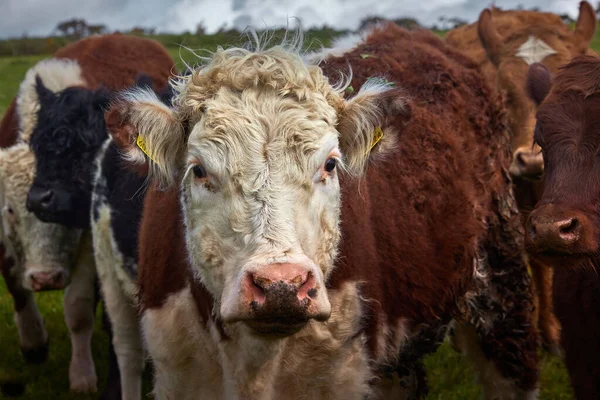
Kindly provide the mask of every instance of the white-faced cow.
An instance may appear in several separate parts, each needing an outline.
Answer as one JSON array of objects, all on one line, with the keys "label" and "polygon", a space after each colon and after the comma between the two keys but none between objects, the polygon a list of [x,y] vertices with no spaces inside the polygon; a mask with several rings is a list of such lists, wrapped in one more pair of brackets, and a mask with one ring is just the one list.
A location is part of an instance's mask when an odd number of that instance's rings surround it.
[{"label": "white-faced cow", "polygon": [[[532,295],[524,258],[521,227],[508,176],[510,150],[503,112],[474,64],[427,31],[410,32],[387,24],[335,57],[327,57],[321,67],[303,62],[297,44],[253,51],[237,48],[216,51],[203,66],[176,82],[173,107],[164,106],[151,91],[135,90],[114,105],[106,116],[110,132],[132,162],[149,163],[153,184],[145,197],[139,244],[139,282],[143,334],[156,371],[154,394],[159,399],[281,399],[285,398],[328,399],[396,398],[404,390],[417,397],[425,395],[421,356],[436,349],[452,322],[462,349],[477,361],[486,398],[534,399],[537,392],[538,337],[532,322]],[[349,67],[353,70],[351,82],[335,83]],[[393,88],[383,80],[371,79],[375,74],[403,87]]]},{"label": "white-faced cow", "polygon": [[[138,73],[143,72],[149,76],[156,88],[164,86],[173,66],[173,61],[164,48],[155,41],[117,34],[87,38],[68,45],[57,52],[53,58],[41,61],[28,71],[17,96],[11,104],[0,126],[0,144],[6,147],[17,140],[27,145],[32,137],[42,131],[52,136],[55,150],[67,145],[73,131],[83,141],[94,137],[87,129],[99,128],[91,125],[95,121],[86,121],[87,125],[77,125],[78,117],[93,108],[107,107],[109,99],[108,92],[132,86]],[[70,232],[69,246],[78,249],[78,265],[56,262],[49,253],[44,264],[40,258],[25,262],[24,283],[16,275],[9,258],[5,258],[5,277],[14,281],[8,286],[16,302],[30,288],[35,290],[64,288],[70,281],[65,298],[65,316],[72,337],[73,349],[70,371],[71,389],[79,391],[94,391],[97,383],[91,351],[91,344],[96,298],[96,282],[91,233],[86,225],[72,223],[79,214],[89,215],[90,203],[73,203],[71,198],[61,193],[49,191],[47,187],[59,171],[54,164],[47,170],[46,181],[41,184],[34,178],[35,169],[48,168],[30,156],[23,158],[23,165],[32,170],[18,172],[31,178],[22,182],[18,188],[6,187],[5,198],[21,201],[20,205],[12,204],[13,209],[25,213],[15,218],[7,214],[6,221],[18,221],[18,240],[25,242],[37,253],[47,253],[51,249],[38,235],[59,249],[62,236],[55,232]],[[72,206],[75,212],[68,215],[69,219],[52,220],[43,208],[35,213],[38,218],[52,224],[43,224],[35,219],[31,213],[40,203],[51,207],[56,212]],[[74,187],[90,183],[89,174],[85,174],[87,165],[72,165],[74,171],[69,182]],[[106,397],[121,397],[117,374],[110,374],[118,383],[109,382],[110,393],[105,393]],[[69,257],[69,248],[60,252],[62,258]],[[58,119],[64,124],[58,129],[52,129]],[[30,189],[33,183],[42,189],[33,193]],[[80,95],[83,89],[87,89],[88,97]],[[40,318],[37,325],[43,326]]]}]

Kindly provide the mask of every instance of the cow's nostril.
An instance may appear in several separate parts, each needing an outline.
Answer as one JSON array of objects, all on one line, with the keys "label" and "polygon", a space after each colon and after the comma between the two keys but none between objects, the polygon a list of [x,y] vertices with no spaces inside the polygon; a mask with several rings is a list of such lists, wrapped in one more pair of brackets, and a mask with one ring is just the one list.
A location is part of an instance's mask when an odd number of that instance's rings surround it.
[{"label": "cow's nostril", "polygon": [[537,230],[535,224],[531,223],[529,225],[528,232],[529,236],[531,239],[535,239],[537,235]]},{"label": "cow's nostril", "polygon": [[264,287],[266,286],[267,282],[250,274],[246,276],[246,284],[250,291],[252,299],[251,302],[256,305],[260,305],[264,303],[266,298],[266,295]]},{"label": "cow's nostril", "polygon": [[515,157],[518,165],[523,168],[527,167],[527,164],[522,152],[518,152]]},{"label": "cow's nostril", "polygon": [[570,234],[575,232],[579,226],[579,222],[577,219],[573,218],[565,221],[561,221],[561,223],[559,223],[559,230],[560,234]]},{"label": "cow's nostril", "polygon": [[41,205],[45,207],[49,206],[52,202],[54,197],[54,193],[50,190],[48,190],[46,191],[40,195],[39,201]]}]

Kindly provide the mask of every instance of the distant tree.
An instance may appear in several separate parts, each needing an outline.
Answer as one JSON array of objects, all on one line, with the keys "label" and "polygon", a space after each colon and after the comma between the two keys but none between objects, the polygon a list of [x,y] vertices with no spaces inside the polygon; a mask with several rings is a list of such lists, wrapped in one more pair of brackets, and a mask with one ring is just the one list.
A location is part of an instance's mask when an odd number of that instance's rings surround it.
[{"label": "distant tree", "polygon": [[140,36],[147,36],[154,35],[156,31],[156,28],[153,28],[138,26],[133,27],[128,33],[133,35]]},{"label": "distant tree", "polygon": [[202,20],[201,22],[197,23],[196,26],[195,35],[200,36],[205,35],[206,33],[206,28]]},{"label": "distant tree", "polygon": [[107,32],[107,27],[103,24],[99,24],[97,25],[88,25],[88,34],[90,35],[99,34],[103,34]]},{"label": "distant tree", "polygon": [[420,25],[417,20],[413,18],[404,17],[402,18],[394,19],[393,22],[402,27],[410,30],[413,29],[420,27]]},{"label": "distant tree", "polygon": [[448,20],[448,21],[453,29],[463,25],[465,25],[469,22],[465,20],[458,17],[453,17]]},{"label": "distant tree", "polygon": [[59,32],[62,36],[69,37],[74,39],[78,39],[84,37],[95,34],[99,34],[106,33],[107,29],[105,25],[101,24],[95,25],[90,25],[83,19],[75,18],[58,23],[54,31]]},{"label": "distant tree", "polygon": [[443,29],[454,29],[460,26],[464,25],[468,23],[467,21],[458,17],[451,17],[449,18],[445,16],[440,16],[438,19],[441,24]]},{"label": "distant tree", "polygon": [[364,18],[360,21],[359,30],[362,30],[368,27],[379,23],[386,20],[386,19],[381,17],[375,16],[369,16],[365,18]]},{"label": "distant tree", "polygon": [[88,25],[85,20],[81,19],[75,18],[58,23],[55,29],[59,32],[64,36],[68,36],[73,38],[78,39],[85,36],[89,33],[89,29]]},{"label": "distant tree", "polygon": [[564,23],[568,25],[574,24],[575,22],[575,21],[569,14],[563,13],[565,14],[560,14],[560,16],[563,22]]}]

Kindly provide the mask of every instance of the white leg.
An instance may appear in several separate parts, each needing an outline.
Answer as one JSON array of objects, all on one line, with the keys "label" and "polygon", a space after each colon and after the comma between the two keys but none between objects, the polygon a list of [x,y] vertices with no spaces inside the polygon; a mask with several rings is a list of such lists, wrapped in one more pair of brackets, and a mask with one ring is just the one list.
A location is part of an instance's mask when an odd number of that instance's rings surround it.
[{"label": "white leg", "polygon": [[[106,308],[113,327],[113,344],[118,363],[121,378],[122,400],[139,400],[141,396],[141,385],[144,362],[144,354],[136,306],[132,297],[124,292],[115,275],[109,274],[100,274],[102,278],[101,283]],[[119,266],[113,265],[109,267],[115,268]]]},{"label": "white leg", "polygon": [[79,253],[76,265],[72,275],[72,279],[64,294],[64,310],[66,323],[70,333],[72,348],[72,356],[69,370],[70,390],[78,392],[84,392],[97,391],[97,379],[91,351],[91,343],[95,314],[95,284],[96,274],[89,230],[82,235]]},{"label": "white leg", "polygon": [[474,327],[464,323],[454,321],[455,326],[454,337],[455,344],[462,350],[462,352],[472,364],[474,369],[483,388],[483,398],[487,400],[537,400],[538,390],[525,391],[517,387],[514,382],[502,376],[492,361],[485,356],[481,348],[481,345]]},{"label": "white leg", "polygon": [[127,400],[141,400],[141,386],[144,363],[144,353],[135,297],[137,290],[136,283],[129,277],[124,268],[124,258],[113,239],[111,224],[111,215],[110,208],[105,205],[99,208],[99,218],[92,222],[94,253],[98,276],[107,313],[112,325],[113,335],[112,339],[120,374],[122,399]]},{"label": "white leg", "polygon": [[208,331],[201,327],[201,319],[189,287],[169,296],[162,308],[144,310],[140,324],[145,344],[152,359],[155,374],[153,396],[157,400],[194,400],[199,398],[206,399],[234,399],[223,392],[224,385],[222,371],[217,348]]}]

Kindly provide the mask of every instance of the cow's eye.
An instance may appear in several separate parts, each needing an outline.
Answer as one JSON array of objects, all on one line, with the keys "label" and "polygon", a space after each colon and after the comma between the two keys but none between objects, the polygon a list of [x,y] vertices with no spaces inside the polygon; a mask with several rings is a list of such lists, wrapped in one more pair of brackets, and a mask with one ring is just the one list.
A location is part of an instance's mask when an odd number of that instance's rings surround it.
[{"label": "cow's eye", "polygon": [[200,165],[195,165],[192,170],[197,179],[198,178],[203,179],[201,178],[206,178],[207,176],[206,170]]},{"label": "cow's eye", "polygon": [[324,166],[325,171],[327,172],[331,172],[335,169],[337,162],[335,158],[329,158],[326,162]]}]

